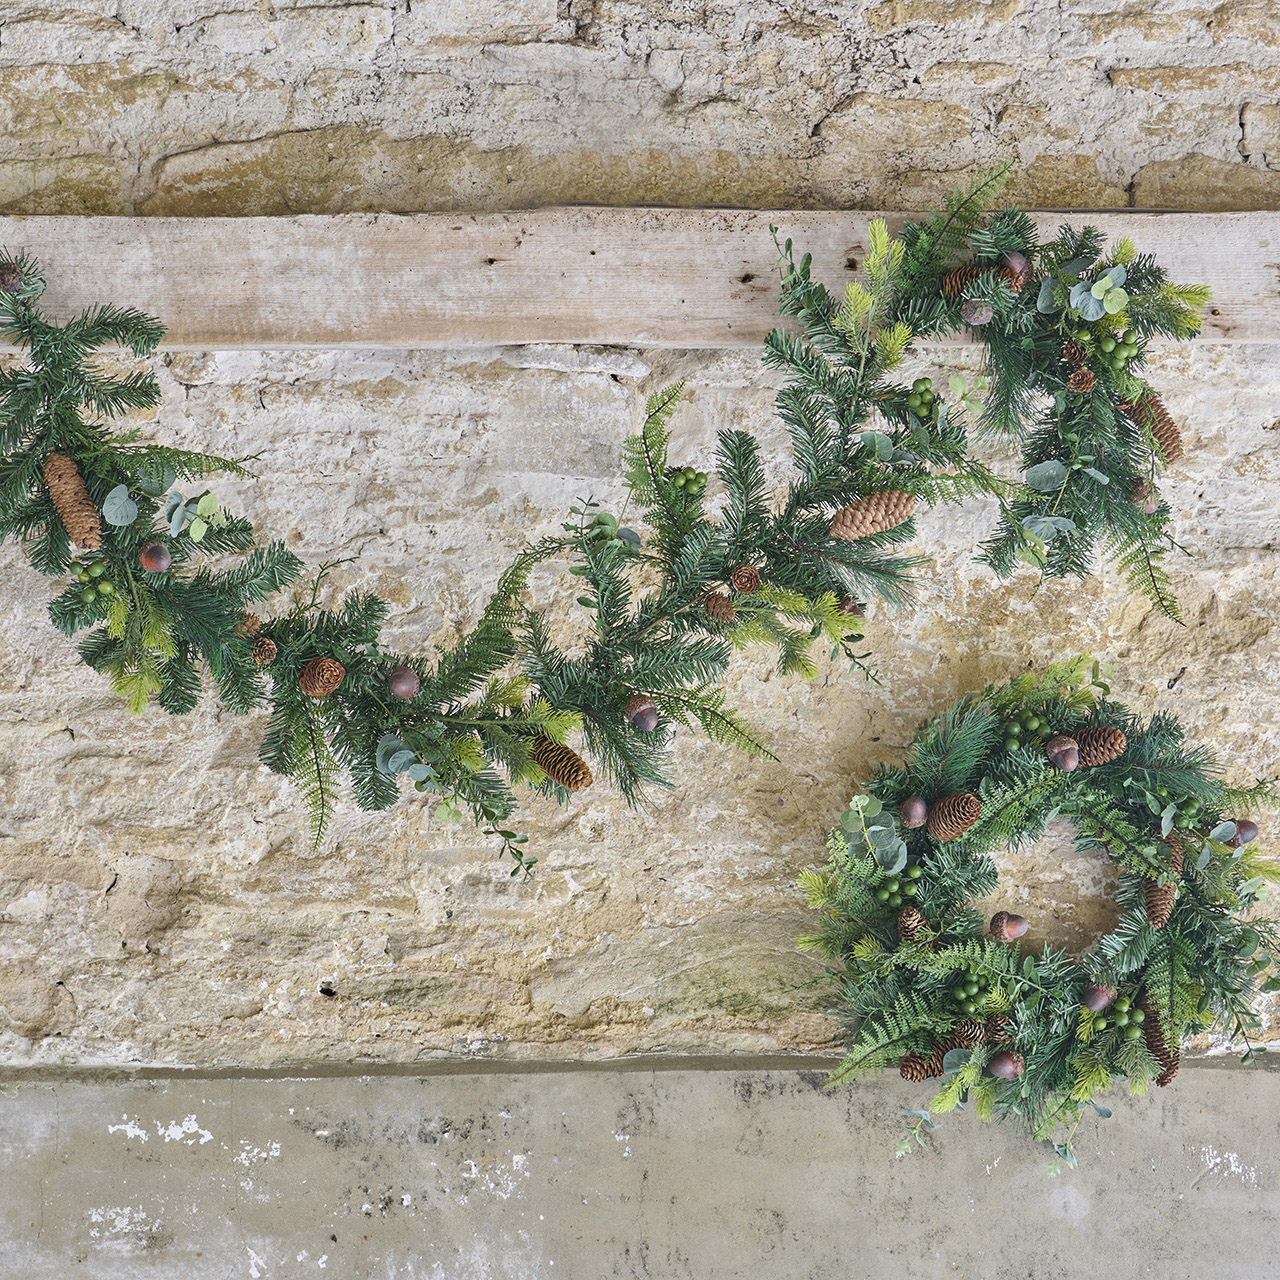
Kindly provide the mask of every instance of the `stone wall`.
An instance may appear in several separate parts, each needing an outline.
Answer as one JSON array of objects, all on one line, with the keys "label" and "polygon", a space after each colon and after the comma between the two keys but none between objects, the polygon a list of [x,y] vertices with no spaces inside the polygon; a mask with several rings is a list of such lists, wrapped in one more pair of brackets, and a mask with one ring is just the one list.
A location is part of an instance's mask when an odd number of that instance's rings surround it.
[{"label": "stone wall", "polygon": [[[1084,648],[1117,663],[1116,692],[1145,710],[1174,709],[1243,776],[1275,774],[1280,738],[1275,596],[1280,569],[1280,348],[1205,346],[1161,355],[1152,375],[1187,428],[1189,457],[1166,485],[1189,557],[1173,565],[1189,625],[1165,622],[1111,575],[1036,590],[1030,571],[1002,585],[970,559],[994,513],[980,502],[923,517],[919,607],[871,610],[869,644],[883,682],[872,689],[831,665],[811,687],[770,675],[764,654],[737,660],[730,691],[781,758],[757,764],[691,738],[679,743],[676,788],[634,813],[597,787],[565,811],[532,802],[522,814],[542,862],[531,882],[512,881],[475,831],[432,823],[415,796],[384,816],[343,807],[332,838],[313,856],[293,789],[254,763],[261,718],[238,719],[208,704],[188,718],[129,717],[44,618],[46,587],[11,545],[0,551],[7,605],[0,619],[0,1056],[8,1063],[86,1061],[268,1065],[307,1060],[410,1060],[435,1055],[587,1057],[642,1051],[828,1050],[835,1041],[794,940],[808,925],[794,878],[820,857],[825,830],[877,760],[900,757],[918,722],[967,689]],[[1031,204],[1265,208],[1280,205],[1279,44],[1267,6],[894,0],[878,5],[551,3],[547,0],[330,5],[69,2],[9,7],[0,30],[0,206],[7,212],[226,214],[509,207],[564,202],[916,207],[968,166],[1010,156],[1022,163],[1021,196]],[[211,353],[158,359],[165,400],[144,429],[194,448],[262,455],[260,478],[218,492],[312,561],[353,556],[331,582],[379,590],[396,607],[388,640],[408,648],[447,644],[473,621],[497,575],[526,537],[552,529],[577,494],[619,504],[618,451],[650,389],[687,375],[690,397],[675,420],[678,452],[704,466],[721,427],[756,430],[781,482],[786,440],[772,414],[773,383],[749,353],[521,348],[470,353]],[[1067,857],[1060,837],[1006,862],[1009,901],[1034,920],[1034,935],[1080,946],[1107,924],[1103,862]],[[566,634],[573,625],[571,580],[548,567],[532,590]],[[921,352],[918,371],[973,370],[974,352]]]}]

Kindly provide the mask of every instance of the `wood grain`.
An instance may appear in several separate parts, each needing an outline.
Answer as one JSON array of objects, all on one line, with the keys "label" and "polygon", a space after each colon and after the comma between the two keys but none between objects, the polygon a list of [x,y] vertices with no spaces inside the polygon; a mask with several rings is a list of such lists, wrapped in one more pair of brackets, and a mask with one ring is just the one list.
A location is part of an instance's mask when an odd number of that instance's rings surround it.
[{"label": "wood grain", "polygon": [[[50,280],[45,305],[58,318],[104,300],[135,305],[161,318],[168,327],[167,349],[457,347],[544,343],[686,348],[753,347],[777,322],[777,278],[770,223],[813,256],[815,275],[837,290],[851,277],[864,252],[868,213],[583,208],[482,215],[360,215],[235,218],[6,217],[0,221],[0,245],[37,256]],[[1034,215],[1046,237],[1063,221],[1098,224],[1109,236],[1128,234],[1182,282],[1211,284],[1214,294],[1202,341],[1280,342],[1280,213],[1208,214],[1116,212]],[[912,215],[893,214],[887,218],[893,228]]]}]

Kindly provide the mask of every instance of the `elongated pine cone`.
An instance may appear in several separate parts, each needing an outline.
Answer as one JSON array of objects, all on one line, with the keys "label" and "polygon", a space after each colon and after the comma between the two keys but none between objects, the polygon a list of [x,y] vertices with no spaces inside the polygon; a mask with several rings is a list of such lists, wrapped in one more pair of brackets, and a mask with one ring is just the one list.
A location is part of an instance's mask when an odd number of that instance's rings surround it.
[{"label": "elongated pine cone", "polygon": [[341,685],[346,673],[344,666],[335,659],[327,656],[317,656],[307,662],[298,676],[298,687],[304,693],[314,698],[322,698],[330,696]]},{"label": "elongated pine cone", "polygon": [[736,618],[736,609],[729,597],[719,592],[707,592],[702,599],[703,609],[709,619],[722,624],[732,624]]},{"label": "elongated pine cone", "polygon": [[1067,387],[1072,393],[1085,394],[1092,390],[1096,382],[1096,377],[1089,369],[1081,367],[1076,369],[1068,378]]},{"label": "elongated pine cone", "polygon": [[734,591],[743,594],[753,594],[759,590],[761,583],[760,573],[753,566],[745,565],[734,569],[730,576],[730,582]]},{"label": "elongated pine cone", "polygon": [[1013,293],[1020,293],[1025,281],[1023,274],[1011,266],[988,266],[982,267],[971,265],[952,269],[942,279],[942,293],[949,298],[955,298],[960,296],[975,279],[987,274],[996,274],[1002,277]]},{"label": "elongated pine cone", "polygon": [[991,1015],[987,1020],[986,1027],[987,1042],[999,1045],[1007,1044],[1011,1038],[1009,1032],[1011,1021],[1008,1014],[999,1013]]},{"label": "elongated pine cone", "polygon": [[1163,886],[1154,879],[1147,879],[1145,886],[1145,909],[1148,921],[1154,929],[1161,929],[1167,924],[1172,914],[1183,864],[1181,841],[1174,831],[1162,839],[1170,851],[1170,867]]},{"label": "elongated pine cone", "polygon": [[1137,426],[1149,430],[1159,446],[1167,462],[1171,463],[1181,460],[1185,455],[1181,433],[1175,421],[1160,397],[1151,392],[1134,402],[1119,401],[1118,406]]},{"label": "elongated pine cone", "polygon": [[63,454],[51,452],[45,460],[43,472],[52,502],[71,541],[82,548],[98,550],[102,543],[102,530],[98,511],[89,494],[74,460]]},{"label": "elongated pine cone", "polygon": [[1073,340],[1068,340],[1063,344],[1062,357],[1065,362],[1078,367],[1084,365],[1087,360],[1087,353],[1084,347]]},{"label": "elongated pine cone", "polygon": [[532,752],[533,761],[543,770],[552,781],[571,792],[582,790],[593,782],[593,775],[587,763],[569,747],[554,743],[551,739],[541,736],[535,740]]},{"label": "elongated pine cone", "polygon": [[972,1048],[985,1043],[987,1034],[985,1024],[980,1020],[972,1018],[967,1018],[956,1024],[951,1034],[959,1047]]},{"label": "elongated pine cone", "polygon": [[1127,741],[1123,732],[1117,729],[1098,726],[1093,726],[1074,731],[1074,736],[1078,747],[1079,765],[1083,768],[1094,767],[1112,762],[1120,757],[1126,749]]},{"label": "elongated pine cone", "polygon": [[909,944],[922,941],[927,933],[929,927],[927,918],[917,907],[903,907],[897,918],[897,928],[900,941],[904,944]]},{"label": "elongated pine cone", "polygon": [[911,518],[915,509],[915,498],[907,492],[896,490],[889,490],[857,500],[837,511],[831,521],[830,536],[841,540],[856,540],[893,528]]},{"label": "elongated pine cone", "polygon": [[1170,1046],[1167,1042],[1165,1034],[1153,1004],[1145,992],[1137,1004],[1144,1011],[1145,1019],[1142,1025],[1143,1035],[1147,1048],[1160,1065],[1161,1073],[1157,1078],[1156,1082],[1159,1087],[1165,1087],[1176,1077],[1180,1064],[1180,1051],[1176,1045]]},{"label": "elongated pine cone", "polygon": [[251,612],[242,612],[239,616],[237,630],[245,636],[255,636],[262,626],[262,619]]},{"label": "elongated pine cone", "polygon": [[915,1083],[920,1083],[929,1077],[927,1061],[924,1057],[916,1053],[909,1053],[902,1058],[900,1065],[900,1074],[903,1079]]},{"label": "elongated pine cone", "polygon": [[268,666],[276,660],[278,652],[276,644],[270,638],[259,636],[254,640],[251,651],[255,664],[262,666]]},{"label": "elongated pine cone", "polygon": [[947,841],[959,838],[977,821],[981,811],[981,804],[977,797],[967,793],[958,793],[944,797],[930,807],[925,830],[937,841]]}]

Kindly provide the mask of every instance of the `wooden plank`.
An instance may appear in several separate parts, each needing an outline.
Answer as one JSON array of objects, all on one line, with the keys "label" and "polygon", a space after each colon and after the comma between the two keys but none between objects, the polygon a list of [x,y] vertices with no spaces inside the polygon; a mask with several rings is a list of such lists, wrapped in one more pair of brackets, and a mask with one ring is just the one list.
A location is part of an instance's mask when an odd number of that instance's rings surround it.
[{"label": "wooden plank", "polygon": [[[863,257],[868,213],[580,208],[483,215],[358,215],[196,219],[95,217],[8,217],[0,220],[0,244],[33,253],[48,271],[48,309],[60,318],[99,301],[129,302],[163,319],[171,349],[491,346],[537,342],[686,348],[755,347],[777,322],[777,280],[770,222],[813,255],[815,275],[840,289]],[[1208,214],[1114,212],[1035,215],[1046,237],[1063,221],[1097,224],[1111,236],[1127,234],[1166,265],[1175,281],[1209,283],[1216,294],[1202,339],[1235,342],[1280,342],[1280,213]],[[910,215],[894,214],[891,228]]]}]

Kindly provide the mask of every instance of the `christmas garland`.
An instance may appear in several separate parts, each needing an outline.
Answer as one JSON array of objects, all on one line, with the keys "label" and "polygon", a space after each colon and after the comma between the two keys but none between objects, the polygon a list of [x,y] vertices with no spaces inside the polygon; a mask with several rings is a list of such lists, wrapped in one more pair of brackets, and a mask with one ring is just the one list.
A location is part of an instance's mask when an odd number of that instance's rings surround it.
[{"label": "christmas garland", "polygon": [[[23,539],[32,567],[65,583],[49,607],[55,626],[80,640],[79,654],[140,712],[153,700],[174,715],[194,708],[206,670],[226,707],[237,714],[268,707],[261,762],[296,781],[310,810],[313,844],[325,837],[344,770],[360,807],[382,810],[398,801],[400,773],[436,802],[435,817],[456,822],[464,809],[527,871],[524,837],[507,827],[518,784],[563,803],[594,780],[593,768],[566,740],[576,732],[596,767],[631,804],[650,786],[667,786],[673,730],[698,727],[717,741],[765,756],[769,751],[725,702],[722,683],[733,650],[762,641],[775,647],[781,673],[814,676],[818,642],[864,671],[862,604],[873,593],[902,604],[919,558],[903,554],[917,506],[994,493],[1017,530],[1017,554],[1082,573],[1083,539],[1100,529],[1168,608],[1152,549],[1168,512],[1138,489],[1158,458],[1137,419],[1159,413],[1131,371],[1151,332],[1194,333],[1196,290],[1173,290],[1156,268],[1121,245],[1103,261],[1090,228],[1044,250],[1042,283],[1033,289],[1034,225],[1014,209],[981,223],[1002,178],[984,177],[895,239],[876,221],[863,278],[838,305],[783,248],[783,311],[803,321],[804,335],[773,334],[765,357],[793,375],[778,400],[793,441],[796,474],[778,502],[770,501],[756,439],[742,431],[721,432],[714,460],[718,493],[708,502],[708,474],[669,458],[669,421],[681,387],[651,396],[643,426],[623,451],[628,503],[648,530],[644,538],[589,498],[576,503],[560,533],[529,546],[506,572],[472,632],[433,662],[384,650],[378,638],[389,604],[358,590],[330,609],[321,602],[328,566],[280,612],[260,617],[264,601],[297,583],[304,566],[282,541],[261,542],[248,520],[224,511],[215,492],[175,487],[220,472],[246,476],[249,462],[138,442],[136,433],[113,433],[102,420],[157,404],[160,389],[150,369],[111,377],[94,363],[94,351],[111,343],[145,358],[164,336],[161,323],[135,310],[102,305],[59,326],[38,310],[44,281],[34,260],[0,254],[0,330],[30,355],[27,364],[0,370],[0,537]],[[1065,477],[1054,495],[1043,487],[1059,473],[1048,426],[1030,436],[1028,486],[1008,485],[968,457],[967,413],[1008,428],[1041,392],[1059,390]],[[923,378],[908,387],[891,378],[913,339],[985,322],[993,393],[985,411],[968,386],[954,385],[950,404]],[[566,557],[592,622],[589,640],[572,655],[553,641],[547,618],[521,603],[531,568],[554,557]],[[1086,393],[1066,370],[1079,355],[1108,369]],[[1097,321],[1073,281],[1106,278]],[[988,555],[1000,574],[1013,568],[1004,539]],[[1111,401],[1122,393],[1134,412],[1116,417]],[[1128,312],[1114,307],[1126,279]],[[230,569],[207,562],[241,556]]]},{"label": "christmas garland", "polygon": [[[1248,1039],[1259,1024],[1249,1005],[1257,990],[1280,991],[1280,978],[1263,979],[1280,939],[1276,921],[1243,919],[1267,881],[1280,880],[1280,865],[1259,853],[1257,824],[1240,813],[1279,800],[1276,785],[1227,786],[1209,750],[1188,745],[1176,717],[1161,713],[1146,722],[1109,697],[1096,663],[1085,656],[963,699],[920,730],[902,768],[879,767],[866,793],[855,797],[830,840],[828,866],[801,879],[811,905],[823,914],[820,929],[801,944],[827,957],[834,1004],[848,1027],[846,1052],[835,1081],[895,1066],[908,1081],[943,1078],[929,1111],[947,1111],[971,1099],[982,1119],[1016,1117],[1037,1137],[1058,1139],[1059,1154],[1071,1160],[1071,1135],[1087,1107],[1108,1116],[1095,1097],[1119,1080],[1135,1092],[1174,1080],[1183,1037],[1215,1028],[1244,1039],[1246,1062],[1264,1049]],[[997,891],[998,875],[989,851],[1034,840],[1057,813],[1072,820],[1077,846],[1106,853],[1120,868],[1119,924],[1077,960],[1049,946],[1023,953],[1026,919],[1001,910],[985,925],[970,903]]]}]

